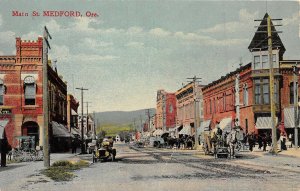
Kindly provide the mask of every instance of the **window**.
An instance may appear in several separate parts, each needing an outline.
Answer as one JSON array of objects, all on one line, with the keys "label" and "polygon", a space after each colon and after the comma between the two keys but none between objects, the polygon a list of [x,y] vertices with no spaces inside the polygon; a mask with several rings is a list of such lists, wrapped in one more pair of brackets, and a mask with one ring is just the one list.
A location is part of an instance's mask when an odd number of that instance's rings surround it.
[{"label": "window", "polygon": [[225,113],[226,109],[226,93],[223,93],[223,110]]},{"label": "window", "polygon": [[2,78],[1,80],[0,78],[0,105],[4,105],[4,94],[5,88],[3,82]]},{"label": "window", "polygon": [[254,69],[261,69],[260,64],[260,56],[254,56]]},{"label": "window", "polygon": [[[255,97],[255,104],[270,104],[270,92],[269,79],[266,79],[262,78],[260,79],[255,79],[254,81],[255,87],[254,91]],[[278,101],[278,97],[277,95],[278,93],[277,86],[278,85],[274,84],[274,97],[275,101]]]},{"label": "window", "polygon": [[244,84],[243,91],[243,104],[244,106],[248,106],[248,88],[247,84]]},{"label": "window", "polygon": [[35,105],[36,89],[36,85],[34,77],[30,76],[27,76],[24,80],[24,88],[25,94],[24,92],[25,96],[24,94],[25,100],[25,105]]},{"label": "window", "polygon": [[269,64],[268,62],[269,58],[268,60],[268,55],[262,55],[262,69],[269,69]]},{"label": "window", "polygon": [[263,102],[264,104],[268,104],[270,103],[269,98],[270,98],[269,95],[269,91],[270,89],[268,81],[269,83],[269,79],[263,79],[263,85],[262,83],[263,93]]},{"label": "window", "polygon": [[208,113],[212,114],[212,102],[210,98],[209,102],[209,106],[210,110],[209,109],[210,112]]},{"label": "window", "polygon": [[172,113],[173,111],[173,106],[171,104],[169,108],[169,113]]},{"label": "window", "polygon": [[[294,104],[294,84],[292,81],[290,84],[290,104]],[[298,85],[296,82],[296,87]],[[297,90],[297,87],[296,88]]]}]

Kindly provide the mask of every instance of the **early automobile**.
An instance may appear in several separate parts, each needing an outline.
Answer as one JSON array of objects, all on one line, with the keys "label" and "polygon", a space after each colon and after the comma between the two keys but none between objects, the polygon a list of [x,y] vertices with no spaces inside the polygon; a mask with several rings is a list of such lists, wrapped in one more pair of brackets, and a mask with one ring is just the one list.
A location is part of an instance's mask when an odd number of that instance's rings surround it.
[{"label": "early automobile", "polygon": [[97,162],[98,160],[102,162],[103,161],[107,161],[109,160],[114,161],[116,156],[116,150],[117,149],[113,148],[113,144],[108,140],[103,140],[103,141],[100,148],[99,148],[96,146],[93,152],[93,162]]}]

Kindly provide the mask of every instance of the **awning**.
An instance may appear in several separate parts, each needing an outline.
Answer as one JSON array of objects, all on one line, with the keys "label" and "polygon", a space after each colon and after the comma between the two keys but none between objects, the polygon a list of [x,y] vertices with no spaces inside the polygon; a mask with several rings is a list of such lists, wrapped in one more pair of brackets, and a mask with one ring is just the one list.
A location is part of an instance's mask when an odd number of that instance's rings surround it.
[{"label": "awning", "polygon": [[74,137],[74,135],[73,135],[69,132],[68,131],[63,125],[58,123],[54,121],[52,121],[52,125],[53,135],[55,137]]},{"label": "awning", "polygon": [[291,108],[284,108],[284,127],[287,128],[295,128],[294,111],[294,107],[289,107]]},{"label": "awning", "polygon": [[207,120],[202,122],[201,121],[200,127],[198,129],[198,134],[200,134],[204,131],[209,131],[209,127],[211,122],[211,120]]},{"label": "awning", "polygon": [[231,128],[232,118],[225,118],[221,120],[219,124],[220,129],[222,129],[224,131],[229,131],[227,132],[231,131]]},{"label": "awning", "polygon": [[4,130],[6,126],[9,121],[10,120],[3,119],[5,120],[0,120],[0,139],[4,139]]},{"label": "awning", "polygon": [[159,129],[158,129],[153,132],[153,136],[161,136],[163,134],[163,130]]},{"label": "awning", "polygon": [[[256,129],[272,129],[271,122],[271,117],[258,117],[255,125]],[[276,126],[278,119],[276,116],[276,120],[274,125]]]},{"label": "awning", "polygon": [[177,127],[169,128],[169,132],[173,132],[174,130],[174,132],[181,126],[175,126]]},{"label": "awning", "polygon": [[78,113],[77,113],[73,110],[71,110],[71,115],[78,115]]},{"label": "awning", "polygon": [[191,135],[191,126],[187,125],[185,126],[183,126],[182,130],[178,133],[180,134],[187,135]]},{"label": "awning", "polygon": [[71,132],[73,135],[77,135],[81,136],[80,130],[76,128],[72,127],[71,128]]}]

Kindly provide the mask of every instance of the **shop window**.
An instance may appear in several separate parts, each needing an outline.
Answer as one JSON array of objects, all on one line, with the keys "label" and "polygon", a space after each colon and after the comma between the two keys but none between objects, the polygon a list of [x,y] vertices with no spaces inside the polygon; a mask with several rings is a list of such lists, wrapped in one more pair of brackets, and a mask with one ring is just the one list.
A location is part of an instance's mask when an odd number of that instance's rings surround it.
[{"label": "shop window", "polygon": [[35,105],[36,93],[36,85],[34,77],[30,76],[27,76],[24,80],[24,93],[25,101],[25,105]]}]

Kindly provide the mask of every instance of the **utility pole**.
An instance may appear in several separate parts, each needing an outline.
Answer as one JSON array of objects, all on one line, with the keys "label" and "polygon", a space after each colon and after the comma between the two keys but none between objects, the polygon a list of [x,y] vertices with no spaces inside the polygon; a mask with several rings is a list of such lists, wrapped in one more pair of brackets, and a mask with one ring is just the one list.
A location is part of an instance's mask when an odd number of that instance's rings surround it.
[{"label": "utility pole", "polygon": [[236,75],[235,84],[235,101],[236,111],[236,115],[237,123],[233,124],[239,126],[240,126],[240,104],[239,99],[240,101],[239,96],[239,78],[240,78],[239,74]]},{"label": "utility pole", "polygon": [[[272,31],[272,26],[282,26],[280,25],[275,25],[271,24],[271,21],[274,20],[283,20],[281,19],[271,19],[269,15],[268,15],[266,19],[267,19],[267,31],[260,31],[258,32],[265,33],[267,32],[268,44],[268,49],[269,67],[269,74],[270,94],[270,99],[271,117],[272,137],[272,148],[270,151],[271,153],[276,154],[277,154],[277,140],[276,129],[277,131],[276,125],[277,127],[275,120],[276,122],[276,109],[274,93],[274,77],[273,60],[273,56],[272,49],[273,51],[272,42],[272,33],[280,33],[280,31]],[[257,21],[264,21],[262,20],[254,20]]]},{"label": "utility pole", "polygon": [[48,38],[52,39],[51,35],[50,35],[46,26],[44,26],[43,45],[43,114],[44,122],[43,141],[44,161],[44,167],[50,167],[50,158],[49,139],[49,119],[48,100],[48,67],[48,48],[51,49],[50,45],[48,41]]},{"label": "utility pole", "polygon": [[148,118],[148,132],[150,129],[150,109],[146,109],[146,114]]},{"label": "utility pole", "polygon": [[298,115],[298,84],[297,67],[298,62],[297,61],[293,67],[293,81],[294,97],[294,138],[295,148],[297,151],[298,147],[298,124],[299,126]]},{"label": "utility pole", "polygon": [[[197,114],[198,112],[197,107],[198,109],[197,104],[198,100],[197,99],[197,91],[196,93],[197,86],[196,82],[200,82],[199,80],[202,78],[198,78],[195,76],[192,78],[186,78],[192,80],[191,83],[192,81],[194,86],[193,88],[194,104],[194,120],[195,136],[195,143],[194,147],[196,150],[199,146],[198,135],[198,119],[197,121],[198,116]],[[200,116],[199,119],[199,124],[201,123],[200,120]]]},{"label": "utility pole", "polygon": [[88,90],[89,89],[84,89],[82,86],[81,88],[77,88],[75,89],[81,90],[81,114],[82,112],[81,119],[81,143],[82,141],[81,148],[81,153],[84,154],[85,154],[84,138],[84,134],[83,123],[83,115],[84,117],[83,110],[83,92],[84,90]]},{"label": "utility pole", "polygon": [[92,102],[85,102],[86,104],[87,109],[86,122],[86,134],[88,137],[89,125],[89,116],[88,109],[89,105],[88,104]]},{"label": "utility pole", "polygon": [[142,119],[142,115],[140,115],[140,119],[141,127],[141,134],[143,134],[143,128]]},{"label": "utility pole", "polygon": [[93,139],[96,139],[96,124],[95,111],[93,111],[94,123],[93,128],[93,132],[94,134]]}]

